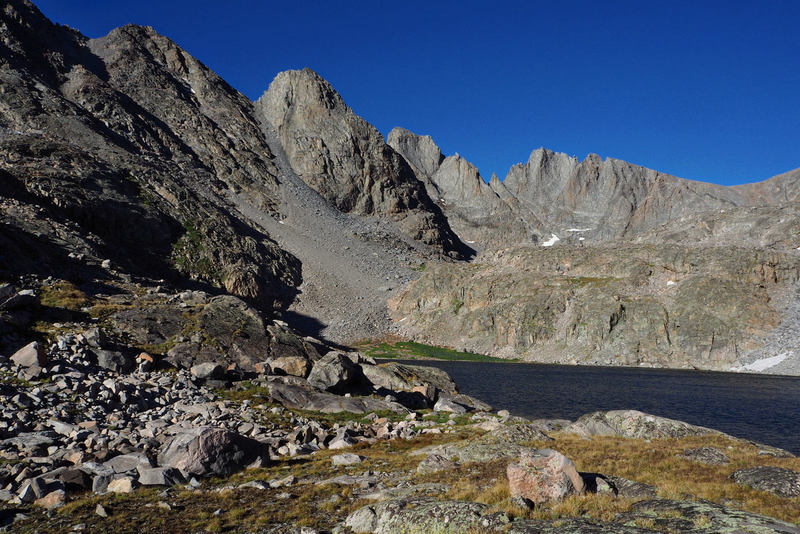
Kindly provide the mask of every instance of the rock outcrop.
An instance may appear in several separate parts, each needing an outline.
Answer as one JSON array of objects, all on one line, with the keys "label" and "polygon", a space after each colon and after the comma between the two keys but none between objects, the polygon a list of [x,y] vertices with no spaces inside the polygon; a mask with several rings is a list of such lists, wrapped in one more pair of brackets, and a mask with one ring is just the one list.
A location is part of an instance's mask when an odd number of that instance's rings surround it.
[{"label": "rock outcrop", "polygon": [[483,253],[471,265],[431,266],[401,295],[390,303],[401,332],[410,338],[469,351],[542,362],[729,369],[746,351],[758,348],[758,339],[779,325],[782,318],[771,297],[792,290],[800,277],[800,258],[796,253],[752,250],[729,247],[697,248],[688,246],[613,245],[590,247],[515,248]]},{"label": "rock outcrop", "polygon": [[512,498],[520,498],[535,504],[554,501],[559,501],[570,495],[583,494],[585,490],[585,484],[572,461],[561,453],[548,449],[542,449],[523,453],[518,462],[510,463],[507,467],[507,476],[509,483],[509,490]]},{"label": "rock outcrop", "polygon": [[4,29],[4,43],[0,53],[0,76],[4,90],[0,102],[0,166],[4,224],[1,235],[4,271],[64,274],[85,264],[100,266],[103,258],[127,273],[173,279],[175,271],[257,302],[265,309],[288,304],[299,281],[299,264],[264,234],[226,211],[223,195],[228,188],[252,190],[268,212],[277,186],[268,148],[248,100],[178,46],[149,28],[128,25],[94,41],[45,19],[31,3],[18,0],[5,4],[0,21]]},{"label": "rock outcrop", "polygon": [[467,244],[477,249],[496,248],[514,243],[538,242],[544,230],[537,223],[534,217],[524,218],[518,209],[518,204],[514,198],[494,190],[505,187],[496,179],[487,184],[480,175],[476,167],[457,154],[445,158],[429,136],[419,136],[401,128],[395,128],[388,134],[387,141],[414,169],[418,178],[425,184],[428,194],[441,208],[456,234]]},{"label": "rock outcrop", "polygon": [[411,168],[399,154],[386,144],[382,135],[372,126],[352,111],[330,84],[309,68],[299,71],[285,71],[276,76],[268,90],[255,104],[260,116],[274,128],[293,169],[304,181],[341,211],[372,215],[381,215],[391,218],[411,237],[438,248],[443,252],[459,256],[463,247],[437,206],[433,204]]}]

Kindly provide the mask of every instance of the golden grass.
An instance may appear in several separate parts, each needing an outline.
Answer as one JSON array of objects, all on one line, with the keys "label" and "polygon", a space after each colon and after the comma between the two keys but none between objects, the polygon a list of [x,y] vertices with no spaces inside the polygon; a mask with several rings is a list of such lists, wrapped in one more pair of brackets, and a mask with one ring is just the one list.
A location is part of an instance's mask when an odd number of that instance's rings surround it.
[{"label": "golden grass", "polygon": [[40,290],[40,301],[43,306],[66,309],[72,311],[80,311],[92,303],[91,299],[82,291],[69,281],[61,280],[52,284],[42,286]]},{"label": "golden grass", "polygon": [[[800,458],[777,458],[758,454],[757,448],[744,442],[720,436],[701,436],[676,439],[661,439],[647,440],[612,437],[597,437],[587,440],[574,435],[555,433],[556,442],[535,444],[557,450],[573,460],[580,471],[595,472],[622,477],[655,486],[660,498],[675,499],[698,498],[718,502],[724,502],[750,512],[758,513],[796,523],[800,522],[800,498],[786,499],[737,484],[728,478],[733,471],[744,468],[765,465],[777,466],[800,471]],[[729,457],[730,463],[718,466],[689,461],[678,456],[684,449],[712,446],[719,448]]]},{"label": "golden grass", "polygon": [[[505,472],[509,459],[463,465],[457,469],[417,475],[416,468],[425,455],[411,455],[415,449],[478,435],[474,429],[459,427],[451,434],[424,434],[412,440],[397,440],[358,444],[348,450],[366,458],[362,463],[352,467],[332,467],[331,457],[343,451],[322,451],[310,457],[281,460],[265,468],[248,470],[225,479],[211,479],[204,484],[204,491],[178,490],[166,499],[156,490],[138,490],[130,495],[81,496],[48,518],[43,512],[32,511],[30,520],[20,523],[20,532],[31,532],[44,528],[68,530],[77,522],[87,523],[87,531],[102,531],[113,523],[116,532],[143,534],[159,532],[230,532],[262,529],[284,523],[329,530],[352,511],[372,502],[358,499],[352,486],[316,483],[345,473],[360,474],[368,470],[393,474],[394,480],[407,480],[412,483],[438,482],[450,486],[441,499],[474,501],[489,505],[489,512],[504,512],[512,517],[559,521],[574,518],[591,518],[607,522],[629,509],[636,500],[604,494],[576,496],[528,510],[512,504]],[[800,498],[783,499],[736,484],[727,477],[733,470],[759,465],[774,465],[800,471],[800,459],[759,456],[757,448],[742,442],[717,436],[654,440],[650,441],[598,436],[589,441],[573,435],[554,433],[555,442],[533,442],[530,446],[554,448],[574,460],[579,470],[619,476],[655,486],[660,497],[675,499],[700,498],[796,523],[800,522]],[[725,452],[732,462],[722,466],[709,466],[676,457],[683,449],[714,445]],[[214,488],[237,485],[252,480],[284,479],[290,473],[298,479],[291,487],[263,490],[242,488],[217,492]],[[700,516],[693,519],[693,527],[700,532],[712,524],[708,517]],[[98,502],[105,506],[111,517],[104,520],[93,513]],[[644,516],[636,520],[636,526],[653,528],[654,520]],[[171,511],[154,507],[164,499],[173,507]],[[284,491],[292,495],[287,499],[277,498]],[[666,512],[679,518],[680,511]]]}]

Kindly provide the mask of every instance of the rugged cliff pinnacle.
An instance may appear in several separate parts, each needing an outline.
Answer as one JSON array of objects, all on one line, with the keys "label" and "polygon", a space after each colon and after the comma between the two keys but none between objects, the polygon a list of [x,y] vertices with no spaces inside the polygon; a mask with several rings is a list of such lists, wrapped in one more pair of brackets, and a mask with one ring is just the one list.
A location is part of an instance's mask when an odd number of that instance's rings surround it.
[{"label": "rugged cliff pinnacle", "polygon": [[276,76],[268,90],[255,104],[256,109],[275,130],[294,170],[303,180],[341,211],[389,217],[413,238],[438,248],[443,252],[456,256],[461,254],[462,245],[450,228],[439,208],[432,202],[411,168],[397,152],[387,145],[379,132],[351,110],[330,84],[310,69],[299,71],[285,71]]},{"label": "rugged cliff pinnacle", "polygon": [[445,158],[430,136],[419,136],[402,128],[395,128],[388,134],[388,143],[403,156],[415,171],[418,179],[424,183],[429,196],[439,204],[457,235],[475,249],[494,248],[512,243],[537,242],[540,235],[540,229],[516,213],[517,203],[510,197],[504,198],[482,179],[476,167],[457,154]]}]

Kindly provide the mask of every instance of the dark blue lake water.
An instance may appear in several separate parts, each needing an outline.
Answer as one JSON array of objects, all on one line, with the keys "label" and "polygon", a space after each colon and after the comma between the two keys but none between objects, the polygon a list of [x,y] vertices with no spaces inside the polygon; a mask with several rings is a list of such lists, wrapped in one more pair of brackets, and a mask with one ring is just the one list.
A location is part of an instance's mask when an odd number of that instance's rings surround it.
[{"label": "dark blue lake water", "polygon": [[456,382],[460,391],[489,403],[496,409],[508,409],[512,414],[530,418],[564,418],[573,420],[583,414],[598,410],[633,409],[716,429],[732,435],[757,441],[786,449],[800,455],[800,378],[711,372],[604,367],[589,367],[504,363],[437,361],[404,361],[405,363],[434,366],[447,372]]}]

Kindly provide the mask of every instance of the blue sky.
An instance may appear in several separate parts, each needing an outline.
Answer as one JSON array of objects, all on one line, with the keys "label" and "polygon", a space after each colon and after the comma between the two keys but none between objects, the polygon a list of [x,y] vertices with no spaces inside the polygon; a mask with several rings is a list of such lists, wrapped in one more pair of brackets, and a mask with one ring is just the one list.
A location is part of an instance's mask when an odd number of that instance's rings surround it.
[{"label": "blue sky", "polygon": [[487,180],[493,171],[503,178],[512,164],[527,160],[530,151],[541,146],[583,158],[588,152],[621,159],[686,178],[728,184],[758,181],[800,166],[800,2],[794,0],[736,1],[675,1],[450,2],[446,1],[360,2],[282,2],[182,0],[140,1],[38,0],[37,4],[48,17],[96,38],[125,23],[149,24],[178,43],[250,98],[258,98],[279,71],[309,66],[331,82],[353,109],[385,134],[395,125],[432,136],[446,154],[459,153],[476,165]]}]

